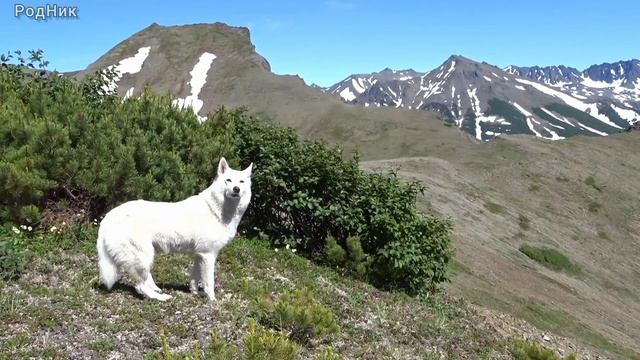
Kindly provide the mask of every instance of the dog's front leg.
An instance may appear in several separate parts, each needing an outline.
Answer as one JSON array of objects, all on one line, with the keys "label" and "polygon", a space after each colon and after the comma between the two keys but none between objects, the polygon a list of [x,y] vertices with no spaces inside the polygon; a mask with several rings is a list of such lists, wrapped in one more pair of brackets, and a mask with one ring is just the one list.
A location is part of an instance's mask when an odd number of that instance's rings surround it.
[{"label": "dog's front leg", "polygon": [[206,254],[201,254],[201,277],[203,284],[204,292],[207,297],[211,300],[216,300],[214,290],[215,284],[214,280],[215,280],[214,274],[215,270],[216,254],[212,253]]},{"label": "dog's front leg", "polygon": [[193,256],[194,263],[191,272],[191,277],[189,287],[192,294],[198,294],[199,286],[202,280],[202,265],[203,259],[201,255],[197,254]]}]

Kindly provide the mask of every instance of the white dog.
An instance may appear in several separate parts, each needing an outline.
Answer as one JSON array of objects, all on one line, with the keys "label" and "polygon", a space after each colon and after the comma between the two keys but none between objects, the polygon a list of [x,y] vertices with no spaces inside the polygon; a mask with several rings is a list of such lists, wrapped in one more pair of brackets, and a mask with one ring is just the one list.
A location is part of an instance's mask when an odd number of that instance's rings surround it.
[{"label": "white dog", "polygon": [[200,283],[208,299],[215,300],[214,287],[214,269],[217,256],[221,249],[235,236],[237,227],[251,199],[251,176],[253,164],[241,171],[231,169],[223,157],[218,165],[217,175],[211,186],[199,194],[175,203],[139,200],[127,202],[109,211],[101,222],[98,234],[97,247],[99,262],[100,280],[110,289],[119,278],[122,271],[127,271],[136,282],[135,289],[141,295],[162,301],[169,300],[171,296],[162,292],[155,283],[150,272],[153,265],[155,250],[167,252],[189,252],[194,254],[194,264],[191,272],[190,291],[197,294]]}]

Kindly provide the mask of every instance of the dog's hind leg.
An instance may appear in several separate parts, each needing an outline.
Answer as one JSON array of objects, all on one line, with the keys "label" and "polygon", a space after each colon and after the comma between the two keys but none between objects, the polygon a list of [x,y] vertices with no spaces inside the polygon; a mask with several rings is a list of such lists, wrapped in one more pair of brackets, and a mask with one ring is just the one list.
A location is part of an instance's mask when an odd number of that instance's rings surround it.
[{"label": "dog's hind leg", "polygon": [[156,285],[150,271],[146,281],[146,285],[151,289],[156,292],[160,293],[164,292]]},{"label": "dog's hind leg", "polygon": [[150,272],[146,269],[138,269],[137,274],[137,283],[135,287],[136,291],[140,294],[151,299],[155,299],[161,301],[165,301],[171,299],[171,296],[167,294],[164,294],[155,290],[150,286],[150,282],[154,281],[150,280]]},{"label": "dog's hind leg", "polygon": [[154,250],[152,246],[146,247],[148,248],[139,247],[131,254],[132,258],[129,266],[127,270],[136,283],[135,288],[138,293],[146,297],[162,301],[170,300],[171,296],[167,294],[164,294],[154,289],[155,284],[151,275],[151,267],[153,263],[154,254]]}]

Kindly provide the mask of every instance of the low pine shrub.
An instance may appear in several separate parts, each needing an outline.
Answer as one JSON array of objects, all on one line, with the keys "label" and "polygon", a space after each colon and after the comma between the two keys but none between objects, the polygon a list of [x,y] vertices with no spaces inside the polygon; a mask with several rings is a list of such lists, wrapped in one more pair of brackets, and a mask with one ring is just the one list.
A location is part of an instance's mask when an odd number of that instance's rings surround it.
[{"label": "low pine shrub", "polygon": [[512,342],[511,353],[515,360],[576,360],[576,354],[572,353],[565,357],[561,357],[551,350],[537,343],[528,340],[516,339]]},{"label": "low pine shrub", "polygon": [[306,289],[301,289],[291,292],[287,292],[279,296],[277,300],[273,300],[270,296],[260,296],[253,300],[252,308],[255,315],[260,323],[271,328],[282,331],[289,334],[290,338],[301,343],[307,343],[313,338],[320,338],[338,332],[339,328],[332,310],[317,302],[310,290]]},{"label": "low pine shrub", "polygon": [[371,266],[372,261],[372,257],[364,252],[359,236],[351,236],[346,239],[346,250],[340,245],[337,242],[332,236],[328,236],[326,242],[325,249],[326,259],[331,264],[343,268],[352,273],[356,277],[360,279],[366,278]]},{"label": "low pine shrub", "polygon": [[236,113],[222,110],[202,125],[192,111],[173,107],[169,97],[155,95],[147,90],[139,97],[123,100],[115,95],[105,93],[102,88],[110,79],[101,73],[78,82],[55,73],[31,70],[45,67],[40,52],[33,52],[27,60],[18,55],[17,65],[8,56],[3,56],[0,67],[0,124],[0,222],[25,223],[28,219],[37,224],[43,210],[63,200],[76,210],[85,209],[94,218],[121,202],[138,198],[173,201],[185,198],[207,186],[215,174],[215,165],[218,157],[223,153],[233,159],[225,120]]},{"label": "low pine shrub", "polygon": [[292,360],[296,358],[298,351],[297,345],[289,340],[281,333],[276,332],[270,329],[263,329],[258,327],[255,321],[252,318],[249,323],[249,334],[244,338],[245,354],[244,358],[248,360],[269,360],[273,359]]}]

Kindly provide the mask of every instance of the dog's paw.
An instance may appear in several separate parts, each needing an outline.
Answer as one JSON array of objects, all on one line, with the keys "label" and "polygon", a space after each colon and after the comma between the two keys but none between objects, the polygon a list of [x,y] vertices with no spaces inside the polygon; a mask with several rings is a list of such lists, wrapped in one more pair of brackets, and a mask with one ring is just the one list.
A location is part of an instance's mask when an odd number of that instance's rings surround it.
[{"label": "dog's paw", "polygon": [[214,293],[212,292],[203,292],[204,297],[208,299],[210,301],[215,301],[217,300]]},{"label": "dog's paw", "polygon": [[172,298],[172,296],[167,294],[158,294],[156,298],[157,300],[162,301],[166,301]]}]

